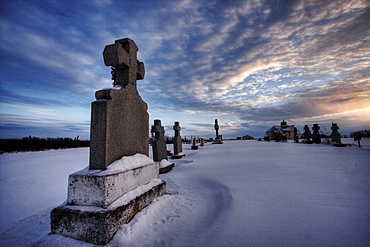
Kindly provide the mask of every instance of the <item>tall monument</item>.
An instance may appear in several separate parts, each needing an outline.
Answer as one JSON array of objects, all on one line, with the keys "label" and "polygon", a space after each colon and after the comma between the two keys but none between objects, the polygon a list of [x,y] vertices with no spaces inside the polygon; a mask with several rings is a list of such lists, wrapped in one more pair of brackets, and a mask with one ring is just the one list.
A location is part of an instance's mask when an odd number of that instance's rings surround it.
[{"label": "tall monument", "polygon": [[114,44],[106,46],[103,54],[106,66],[114,66],[116,84],[114,88],[100,90],[95,93],[96,100],[92,104],[90,161],[88,167],[69,176],[67,201],[62,205],[53,209],[51,213],[51,232],[99,245],[107,244],[112,238],[121,224],[127,223],[142,209],[148,205],[156,198],[166,193],[166,183],[159,178],[159,164],[148,157],[149,145],[149,119],[147,111],[147,104],[141,99],[136,87],[136,79],[144,79],[144,64],[138,61],[136,57],[138,49],[135,43],[129,38],[116,40]]},{"label": "tall monument", "polygon": [[221,144],[223,143],[219,134],[219,128],[218,121],[216,118],[215,121],[214,128],[216,132],[216,137],[214,141],[213,140],[212,144]]}]

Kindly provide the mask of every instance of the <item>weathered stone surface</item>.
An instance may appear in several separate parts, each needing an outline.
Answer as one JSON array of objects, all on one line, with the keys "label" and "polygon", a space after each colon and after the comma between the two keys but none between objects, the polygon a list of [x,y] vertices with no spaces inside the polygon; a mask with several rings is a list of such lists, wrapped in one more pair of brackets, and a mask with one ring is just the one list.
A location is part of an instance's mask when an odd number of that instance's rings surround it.
[{"label": "weathered stone surface", "polygon": [[164,159],[166,160],[168,159],[167,154],[166,143],[166,139],[164,135],[165,131],[163,126],[161,126],[161,120],[157,119],[155,121],[154,119],[154,124],[151,129],[151,132],[153,136],[152,146],[153,154],[153,160],[156,161],[160,161]]},{"label": "weathered stone surface", "polygon": [[116,80],[113,88],[100,90],[95,93],[96,100],[92,104],[90,140],[90,166],[69,176],[68,196],[66,204],[51,210],[51,232],[60,234],[96,244],[105,244],[109,242],[121,224],[127,223],[135,214],[157,197],[166,193],[166,183],[159,179],[159,164],[148,157],[149,153],[149,116],[147,112],[147,105],[141,98],[136,88],[136,80],[144,77],[144,64],[136,60],[138,48],[135,43],[131,39],[116,40],[115,44],[107,46],[104,51],[104,59],[106,65],[114,66],[112,78]]},{"label": "weathered stone surface", "polygon": [[116,84],[119,85],[126,86],[131,83],[136,85],[136,80],[141,80],[145,77],[145,72],[144,63],[137,60],[137,54],[138,48],[134,41],[128,38],[116,40],[114,44],[108,45],[105,48],[103,52],[104,62],[106,66],[113,66],[116,70]]},{"label": "weathered stone surface", "polygon": [[175,131],[174,140],[174,156],[173,154],[172,158],[181,158],[186,155],[182,153],[182,138],[180,133],[181,129],[179,122],[174,122],[173,130]]},{"label": "weathered stone surface", "polygon": [[77,206],[63,205],[53,209],[51,212],[51,229],[52,233],[61,234],[63,235],[95,244],[103,245],[108,243],[112,238],[121,224],[128,223],[134,216],[138,212],[148,205],[152,201],[156,198],[166,193],[166,183],[159,179],[155,179],[146,185],[139,187],[123,196],[107,208],[105,209],[99,207],[89,206]]},{"label": "weathered stone surface", "polygon": [[[140,186],[146,184],[150,181],[159,177],[158,168],[159,170],[159,163],[151,161],[151,159],[142,155],[138,154],[130,158],[133,160],[137,159],[142,162],[136,166],[130,166],[125,170],[125,161],[131,157],[124,157],[121,160],[114,163],[107,170],[92,172],[86,169],[74,173],[69,176],[68,197],[67,202],[69,205],[94,206],[105,208],[117,199],[127,192]],[[118,163],[123,163],[122,168],[118,169],[113,169],[121,165]]]},{"label": "weathered stone surface", "polygon": [[89,167],[91,170],[100,169],[105,169],[112,162],[124,156],[129,156],[138,153],[149,155],[149,145],[148,141],[149,135],[148,131],[149,125],[149,116],[147,112],[147,104],[143,101],[138,92],[136,86],[136,79],[142,79],[144,76],[144,65],[136,60],[138,48],[135,43],[129,39],[117,40],[115,44],[107,46],[104,52],[104,58],[106,65],[116,66],[117,72],[117,86],[113,88],[100,90],[96,92],[95,96],[97,100],[92,103],[90,142],[90,163]]}]

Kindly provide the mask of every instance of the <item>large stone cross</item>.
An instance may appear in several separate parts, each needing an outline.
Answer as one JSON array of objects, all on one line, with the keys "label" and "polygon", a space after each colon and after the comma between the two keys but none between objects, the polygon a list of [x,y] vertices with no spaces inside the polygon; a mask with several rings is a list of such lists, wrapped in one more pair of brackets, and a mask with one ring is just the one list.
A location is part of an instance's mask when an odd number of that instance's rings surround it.
[{"label": "large stone cross", "polygon": [[116,40],[114,44],[106,46],[103,53],[105,65],[115,67],[116,71],[116,86],[113,88],[99,90],[94,94],[97,100],[92,103],[90,142],[90,170],[104,169],[115,160],[138,153],[149,155],[149,135],[148,131],[149,127],[149,116],[147,112],[147,105],[142,99],[137,91],[136,80],[144,78],[144,63],[137,61],[137,54],[138,48],[133,40],[127,38]]},{"label": "large stone cross", "polygon": [[103,54],[104,58],[104,62],[106,66],[113,66],[116,70],[116,85],[121,85],[125,87],[130,83],[136,85],[136,80],[142,80],[145,74],[144,63],[137,60],[137,54],[138,48],[134,42],[134,41],[128,38],[117,40],[116,39],[115,44],[107,45],[104,50]]}]

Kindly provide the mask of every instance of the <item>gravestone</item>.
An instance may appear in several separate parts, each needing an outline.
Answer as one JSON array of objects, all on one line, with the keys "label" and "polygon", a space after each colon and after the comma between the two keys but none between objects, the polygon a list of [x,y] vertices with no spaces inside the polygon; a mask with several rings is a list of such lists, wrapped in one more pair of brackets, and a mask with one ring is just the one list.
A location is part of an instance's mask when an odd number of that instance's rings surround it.
[{"label": "gravestone", "polygon": [[219,134],[219,128],[218,121],[216,118],[215,121],[214,128],[216,132],[216,137],[214,141],[213,140],[212,144],[222,144],[221,138]]},{"label": "gravestone", "polygon": [[312,144],[311,138],[311,134],[310,129],[308,125],[305,125],[304,128],[304,140],[303,142],[307,144]]},{"label": "gravestone", "polygon": [[205,146],[205,139],[204,138],[200,138],[200,146]]},{"label": "gravestone", "polygon": [[130,39],[115,40],[115,44],[106,46],[103,54],[105,65],[116,67],[116,84],[114,88],[100,90],[95,93],[96,100],[92,104],[90,161],[88,167],[69,176],[67,202],[51,211],[51,232],[96,244],[107,244],[115,234],[121,224],[129,222],[134,216],[138,212],[156,198],[166,193],[166,183],[159,179],[159,164],[148,157],[149,149],[148,134],[149,120],[147,110],[147,105],[141,98],[136,87],[136,79],[144,79],[144,65],[136,59],[138,49],[135,43]]},{"label": "gravestone", "polygon": [[295,126],[294,129],[294,141],[297,143],[299,143],[298,132],[297,128]]},{"label": "gravestone", "polygon": [[319,133],[320,127],[319,128],[318,124],[313,124],[312,130],[313,130],[312,138],[313,142],[317,144],[321,143],[321,134]]},{"label": "gravestone", "polygon": [[166,145],[166,139],[164,135],[165,131],[163,126],[161,126],[161,120],[156,119],[158,120],[154,120],[154,124],[151,129],[151,131],[153,138],[152,144],[153,156],[153,160],[159,162],[159,173],[162,174],[166,173],[170,171],[171,171],[174,166],[174,163],[168,162],[167,150]]},{"label": "gravestone", "polygon": [[179,124],[179,122],[174,122],[174,124],[173,129],[175,133],[173,141],[174,145],[174,154],[170,157],[173,159],[180,159],[186,155],[182,152],[182,138],[180,134],[181,128]]},{"label": "gravestone", "polygon": [[331,128],[332,132],[330,136],[331,137],[331,141],[336,143],[339,144],[341,143],[341,137],[339,132],[338,131],[339,127],[336,123],[332,123],[332,127]]},{"label": "gravestone", "polygon": [[153,156],[153,160],[158,162],[164,159],[168,160],[167,159],[166,139],[164,135],[165,131],[163,126],[161,126],[161,120],[156,119],[155,121],[154,119],[154,125],[152,125],[151,131],[153,138],[152,144]]},{"label": "gravestone", "polygon": [[195,137],[194,136],[192,143],[191,150],[197,150],[198,148],[197,141]]}]

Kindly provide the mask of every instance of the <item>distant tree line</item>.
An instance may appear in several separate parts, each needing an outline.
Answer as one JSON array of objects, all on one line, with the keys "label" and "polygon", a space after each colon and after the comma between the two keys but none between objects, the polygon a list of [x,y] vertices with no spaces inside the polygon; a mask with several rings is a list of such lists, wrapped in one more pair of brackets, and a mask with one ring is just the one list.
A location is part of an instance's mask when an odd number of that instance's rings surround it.
[{"label": "distant tree line", "polygon": [[71,138],[42,138],[34,137],[28,136],[30,137],[25,137],[21,139],[0,139],[0,152],[26,151],[38,151],[50,149],[72,148],[83,147],[90,147],[90,141],[86,140],[79,140],[79,136],[73,139]]},{"label": "distant tree line", "polygon": [[370,130],[362,130],[360,131],[351,132],[350,134],[350,137],[354,137],[359,134],[363,137],[370,137]]}]

